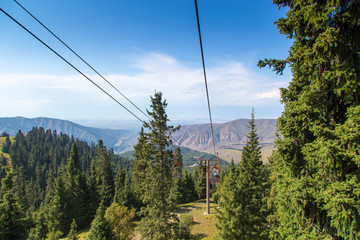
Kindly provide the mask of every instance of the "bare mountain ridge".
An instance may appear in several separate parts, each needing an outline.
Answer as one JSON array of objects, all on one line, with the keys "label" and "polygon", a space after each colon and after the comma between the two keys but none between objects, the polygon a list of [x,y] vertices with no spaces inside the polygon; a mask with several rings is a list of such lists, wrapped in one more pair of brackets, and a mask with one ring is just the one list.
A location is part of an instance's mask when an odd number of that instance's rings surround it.
[{"label": "bare mountain ridge", "polygon": [[[232,158],[236,162],[240,161],[241,157],[241,151],[247,140],[246,136],[249,131],[248,125],[249,119],[240,119],[224,123],[213,123],[215,144],[220,156],[229,162]],[[186,125],[181,127],[181,129],[174,134],[174,138],[178,140],[181,145],[196,150],[211,153],[213,153],[213,149],[210,124],[196,124],[194,125]],[[274,148],[274,141],[276,137],[275,133],[276,131],[276,119],[259,119],[255,121],[260,143],[262,146],[263,161],[267,161],[268,156],[269,156]]]},{"label": "bare mountain ridge", "polygon": [[[234,145],[245,144],[247,140],[246,135],[249,131],[248,125],[249,119],[239,119],[230,122],[222,123],[221,124],[217,123],[213,124],[214,131],[214,135],[215,143],[221,145]],[[174,138],[178,140],[182,145],[189,147],[194,147],[206,145],[212,145],[212,140],[211,133],[210,124],[197,124],[195,125],[186,125],[181,127],[181,129],[174,134]],[[260,143],[273,143],[275,138],[276,124],[276,119],[260,119],[255,121]]]}]

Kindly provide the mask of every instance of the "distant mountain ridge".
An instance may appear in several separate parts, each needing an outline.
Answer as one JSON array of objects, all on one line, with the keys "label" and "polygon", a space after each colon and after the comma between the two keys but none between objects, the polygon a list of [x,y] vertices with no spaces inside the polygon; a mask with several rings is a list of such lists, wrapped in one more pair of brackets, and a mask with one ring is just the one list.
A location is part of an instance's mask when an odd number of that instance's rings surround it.
[{"label": "distant mountain ridge", "polygon": [[[249,132],[248,125],[249,119],[240,119],[224,123],[217,123],[213,124],[215,143],[217,144],[224,145],[245,144],[247,140],[245,135]],[[194,147],[208,145],[212,145],[211,129],[209,124],[197,124],[195,125],[188,125],[182,126],[180,130],[176,132],[173,136],[183,145],[187,147]],[[276,124],[276,119],[260,119],[255,121],[258,136],[261,143],[273,143],[275,138]]]},{"label": "distant mountain ridge", "polygon": [[[246,136],[249,131],[248,125],[249,119],[240,119],[224,123],[217,123],[213,124],[215,145],[222,158],[228,161],[232,159],[236,162],[240,161],[242,148],[246,144],[247,138]],[[197,124],[193,125],[188,125],[182,126],[180,130],[174,133],[173,137],[178,140],[178,141],[182,146],[196,150],[209,153],[213,153],[213,145],[210,124]],[[276,138],[275,131],[276,133],[276,119],[257,119],[255,122],[260,144],[262,145],[262,150],[263,160],[267,162],[267,158],[271,153],[274,148],[274,141]]]},{"label": "distant mountain ridge", "polygon": [[[106,129],[100,128],[86,127],[69,121],[42,117],[36,118],[13,117],[9,118],[0,118],[0,133],[6,132],[13,136],[20,130],[24,133],[28,132],[34,127],[42,127],[46,130],[49,129],[69,135],[84,141],[97,143],[98,139],[102,139],[108,148],[113,148],[116,153],[121,153],[133,150],[133,145],[136,144],[139,131],[133,130]],[[242,149],[247,140],[246,135],[249,131],[248,126],[249,119],[240,119],[224,123],[213,123],[216,149],[222,159],[229,161],[232,159],[236,162],[240,161]],[[179,144],[184,147],[203,152],[214,154],[212,142],[211,131],[209,124],[194,124],[192,125],[185,125],[181,127],[179,131],[175,132],[173,136],[176,140],[173,144]],[[255,121],[260,144],[263,146],[263,159],[265,162],[274,148],[274,144],[276,128],[276,119],[259,119]]]},{"label": "distant mountain ridge", "polygon": [[26,133],[34,127],[43,127],[45,130],[50,129],[53,131],[55,130],[59,133],[61,132],[68,135],[88,142],[89,143],[93,142],[97,143],[98,139],[103,139],[105,146],[113,148],[115,152],[123,152],[131,149],[136,139],[137,133],[133,131],[126,130],[112,129],[103,129],[99,128],[87,127],[74,123],[70,121],[42,117],[36,118],[12,117],[7,118],[0,118],[0,132],[6,132],[13,136],[20,130],[24,133]]}]

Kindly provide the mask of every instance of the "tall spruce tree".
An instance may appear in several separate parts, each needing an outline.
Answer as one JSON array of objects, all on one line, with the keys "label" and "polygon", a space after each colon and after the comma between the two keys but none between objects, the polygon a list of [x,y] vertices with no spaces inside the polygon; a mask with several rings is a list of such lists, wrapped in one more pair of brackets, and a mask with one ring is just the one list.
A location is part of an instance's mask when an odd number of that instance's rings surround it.
[{"label": "tall spruce tree", "polygon": [[274,0],[275,5],[289,9],[285,17],[279,19],[276,24],[282,34],[294,41],[286,60],[267,59],[259,61],[259,67],[270,66],[280,75],[288,63],[291,67],[293,78],[288,87],[281,90],[281,100],[284,105],[284,111],[278,121],[279,137],[276,142],[277,150],[272,158],[272,191],[271,202],[275,212],[272,218],[272,233],[274,238],[283,239],[360,239],[360,166],[360,64],[360,0],[350,0],[298,1],[292,0]]},{"label": "tall spruce tree", "polygon": [[96,185],[97,193],[100,199],[99,200],[104,202],[104,204],[106,207],[110,206],[113,200],[115,189],[110,157],[108,152],[106,148],[103,144],[103,142],[101,139],[98,141],[98,145],[97,152],[98,150],[98,155],[97,159],[93,162],[92,171],[93,169],[92,175],[93,181]]},{"label": "tall spruce tree", "polygon": [[12,176],[9,172],[6,177],[2,181],[2,189],[1,187],[2,198],[0,202],[0,240],[17,239],[26,239],[27,235],[26,223],[24,219],[24,214],[21,209],[17,202],[16,196],[12,193],[13,183]]},{"label": "tall spruce tree", "polygon": [[95,216],[95,219],[92,221],[91,226],[88,237],[89,240],[113,240],[114,238],[110,222],[104,217],[106,209],[106,208],[103,203],[104,202],[101,202]]},{"label": "tall spruce tree", "polygon": [[90,198],[90,194],[85,175],[82,172],[80,168],[80,162],[78,150],[76,143],[73,143],[69,158],[67,163],[66,168],[65,187],[67,201],[66,210],[67,220],[67,224],[70,228],[70,225],[74,219],[78,227],[83,228],[87,226],[90,222],[92,215],[90,210],[89,212]]},{"label": "tall spruce tree", "polygon": [[219,235],[222,239],[268,239],[267,228],[267,214],[265,201],[269,191],[269,186],[268,173],[267,169],[261,160],[261,154],[260,147],[256,131],[254,111],[253,109],[249,123],[250,132],[247,135],[248,140],[243,149],[241,161],[236,169],[231,165],[225,177],[220,191],[221,195],[219,204],[221,209],[217,214],[219,221],[218,225]]},{"label": "tall spruce tree", "polygon": [[145,132],[143,127],[139,133],[138,142],[134,147],[134,157],[135,157],[133,170],[132,173],[132,177],[135,194],[136,193],[139,197],[142,202],[143,196],[142,198],[146,175],[146,170],[150,162],[150,155],[149,146],[147,138],[147,134],[146,136]]},{"label": "tall spruce tree", "polygon": [[11,147],[11,143],[9,135],[6,135],[5,141],[2,145],[1,149],[3,153],[9,153],[10,147]]},{"label": "tall spruce tree", "polygon": [[144,128],[150,130],[146,133],[142,132],[139,141],[142,141],[143,147],[138,144],[135,149],[136,165],[145,167],[143,174],[136,177],[141,181],[138,186],[142,191],[141,199],[146,206],[145,216],[138,225],[142,236],[151,239],[173,239],[174,214],[173,214],[175,207],[174,203],[170,201],[170,191],[172,184],[172,176],[171,172],[172,160],[172,152],[166,149],[171,143],[170,136],[177,129],[172,126],[168,126],[168,118],[165,109],[167,105],[166,101],[162,99],[162,93],[156,91],[153,98],[151,96],[151,105],[152,111],[147,111],[151,118],[149,124],[144,124]]}]

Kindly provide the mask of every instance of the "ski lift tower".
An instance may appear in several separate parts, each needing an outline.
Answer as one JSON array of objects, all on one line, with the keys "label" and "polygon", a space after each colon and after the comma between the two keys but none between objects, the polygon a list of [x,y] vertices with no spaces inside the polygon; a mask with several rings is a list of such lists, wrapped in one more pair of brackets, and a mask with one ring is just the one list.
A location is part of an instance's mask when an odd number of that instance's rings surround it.
[{"label": "ski lift tower", "polygon": [[[204,214],[210,214],[210,201],[209,197],[210,187],[210,182],[220,182],[220,175],[219,160],[218,153],[216,153],[217,155],[217,159],[197,159],[199,160],[199,164],[200,166],[204,166],[205,164],[206,170],[206,210]],[[211,164],[211,162],[216,162],[215,164]],[[212,165],[211,169],[210,166],[210,165]]]}]

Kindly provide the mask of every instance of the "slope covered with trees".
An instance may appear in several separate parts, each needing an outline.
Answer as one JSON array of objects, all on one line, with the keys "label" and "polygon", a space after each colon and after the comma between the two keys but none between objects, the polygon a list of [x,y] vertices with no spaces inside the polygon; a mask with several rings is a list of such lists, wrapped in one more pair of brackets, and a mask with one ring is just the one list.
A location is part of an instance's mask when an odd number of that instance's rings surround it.
[{"label": "slope covered with trees", "polygon": [[[180,236],[183,232],[185,226],[179,227],[178,220],[174,214],[175,204],[197,200],[204,190],[204,186],[196,186],[195,180],[191,174],[186,173],[184,179],[172,179],[173,152],[166,148],[170,145],[169,134],[173,128],[165,126],[168,120],[165,111],[166,102],[161,100],[161,94],[156,94],[152,99],[153,119],[148,126],[155,130],[145,133],[141,131],[137,147],[135,167],[132,171],[132,162],[115,154],[104,146],[102,140],[90,146],[85,142],[55,131],[35,128],[25,134],[19,131],[10,142],[8,134],[3,134],[1,145],[1,149],[10,153],[1,156],[1,180],[0,202],[2,225],[0,229],[0,239],[14,238],[19,239],[56,239],[67,236],[75,240],[77,231],[90,227],[89,239],[108,239],[113,238],[128,239],[132,234],[134,230],[133,220],[135,216],[141,216],[145,232],[150,231],[154,238],[167,239],[171,236]],[[179,148],[175,160],[181,162],[182,156]],[[148,210],[139,212],[144,206]],[[154,223],[153,219],[158,217],[159,221]],[[135,211],[141,214],[136,215]]]}]

